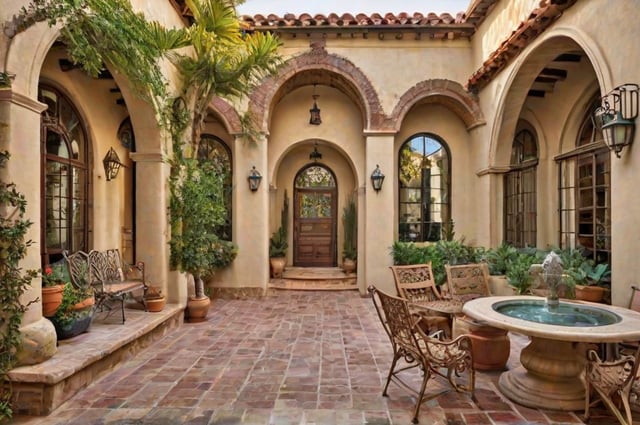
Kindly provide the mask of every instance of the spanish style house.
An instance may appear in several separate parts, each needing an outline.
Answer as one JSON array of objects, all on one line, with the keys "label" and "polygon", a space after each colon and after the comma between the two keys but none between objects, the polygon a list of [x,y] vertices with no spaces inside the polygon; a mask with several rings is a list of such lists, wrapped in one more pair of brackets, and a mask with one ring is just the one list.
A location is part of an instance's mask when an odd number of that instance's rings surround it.
[{"label": "spanish style house", "polygon": [[[279,36],[284,63],[277,75],[267,78],[241,102],[219,98],[211,103],[203,136],[203,155],[225,163],[230,173],[226,237],[239,247],[237,258],[208,282],[213,291],[261,294],[270,286],[269,238],[278,228],[285,196],[290,199],[287,266],[322,268],[341,267],[344,235],[341,216],[348,199],[355,199],[358,213],[356,289],[365,294],[368,283],[392,289],[390,246],[397,240],[425,243],[440,240],[443,229],[454,224],[456,234],[475,246],[496,247],[504,241],[520,246],[582,247],[592,258],[612,265],[612,304],[626,305],[636,274],[640,212],[636,185],[640,184],[640,148],[632,143],[617,154],[607,146],[593,116],[603,96],[621,85],[640,83],[638,0],[474,0],[465,12],[450,14],[259,15],[241,17],[247,31],[271,31]],[[15,35],[10,20],[27,1],[6,0],[1,10],[0,71],[15,75],[11,86],[0,90],[0,146],[13,154],[6,174],[27,197],[32,241],[24,267],[36,269],[59,260],[63,251],[118,248],[129,261],[144,260],[149,280],[162,287],[170,302],[185,305],[189,291],[187,279],[169,266],[168,186],[170,142],[156,124],[151,108],[135,96],[121,75],[107,71],[93,79],[69,61],[57,30],[42,23]],[[168,27],[189,24],[189,12],[182,1],[131,1],[135,9]],[[258,122],[263,138],[252,144],[242,135],[241,116],[248,110]],[[123,165],[116,177],[107,176],[102,161],[112,148]],[[25,316],[23,328],[42,326],[41,304],[33,303]],[[263,177],[256,191],[251,189],[247,180],[253,168]],[[371,183],[376,169],[386,177],[377,191]],[[41,293],[38,279],[25,297],[35,298]],[[41,339],[56,338],[52,328],[43,327]]]}]

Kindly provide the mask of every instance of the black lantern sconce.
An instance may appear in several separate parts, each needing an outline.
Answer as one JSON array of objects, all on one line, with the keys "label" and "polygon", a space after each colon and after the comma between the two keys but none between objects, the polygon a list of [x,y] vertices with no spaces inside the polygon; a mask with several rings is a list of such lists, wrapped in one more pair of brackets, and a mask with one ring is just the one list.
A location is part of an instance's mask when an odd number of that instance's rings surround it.
[{"label": "black lantern sconce", "polygon": [[634,138],[635,128],[635,120],[638,115],[638,105],[639,85],[629,83],[618,86],[601,98],[601,106],[596,109],[594,113],[594,119],[596,127],[602,132],[605,142],[609,148],[619,158],[624,147],[632,144]]},{"label": "black lantern sconce", "polygon": [[310,114],[309,124],[314,125],[319,125],[322,123],[320,114],[320,110],[317,105],[316,101],[319,96],[320,95],[316,95],[316,84],[314,84],[313,95],[312,94],[313,100],[313,107],[309,110]]},{"label": "black lantern sconce", "polygon": [[116,152],[112,147],[104,157],[103,162],[105,173],[106,180],[109,181],[115,179],[117,176],[120,168],[125,166],[120,160]]},{"label": "black lantern sconce", "polygon": [[252,192],[253,192],[257,191],[260,185],[262,178],[261,174],[256,170],[255,166],[253,166],[249,173],[248,178],[249,187]]},{"label": "black lantern sconce", "polygon": [[314,144],[314,149],[309,155],[309,159],[314,161],[315,162],[316,162],[321,159],[322,159],[322,154],[318,151],[317,147],[317,143]]},{"label": "black lantern sconce", "polygon": [[380,191],[382,187],[382,186],[385,176],[381,171],[378,164],[376,167],[374,171],[372,172],[371,177],[372,186],[376,193]]}]

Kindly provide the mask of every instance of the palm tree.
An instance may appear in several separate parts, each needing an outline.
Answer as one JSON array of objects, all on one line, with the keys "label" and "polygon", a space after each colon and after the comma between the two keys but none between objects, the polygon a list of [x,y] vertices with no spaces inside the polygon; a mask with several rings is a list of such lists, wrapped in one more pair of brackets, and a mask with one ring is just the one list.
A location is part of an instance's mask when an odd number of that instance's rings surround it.
[{"label": "palm tree", "polygon": [[[204,255],[211,246],[211,238],[199,238],[206,246],[198,246],[194,243],[184,243],[186,232],[194,231],[209,232],[211,229],[184,227],[184,214],[194,209],[182,208],[186,200],[180,197],[184,182],[180,176],[199,176],[200,166],[196,160],[202,127],[212,99],[217,96],[235,100],[250,92],[261,78],[276,71],[280,61],[277,51],[280,42],[270,33],[249,33],[243,30],[237,17],[234,0],[185,0],[193,16],[191,25],[184,28],[164,28],[157,22],[148,22],[142,14],[134,12],[128,0],[37,0],[25,7],[7,31],[20,32],[37,22],[45,21],[52,25],[62,24],[61,39],[66,43],[71,61],[82,65],[87,72],[95,76],[106,64],[126,77],[134,92],[153,106],[160,126],[169,130],[173,145],[170,212],[172,229],[172,264],[193,275],[196,282],[196,297],[204,297],[202,279],[203,269],[187,271],[184,260],[191,255]],[[161,59],[167,59],[176,66],[181,78],[175,94],[169,94],[167,81],[160,68]],[[217,217],[209,217],[205,222],[216,223]],[[210,209],[202,208],[202,214],[213,214]],[[225,262],[210,261],[212,265],[219,265]],[[201,202],[201,198],[195,197],[193,202]],[[250,125],[245,130],[252,132]]]}]

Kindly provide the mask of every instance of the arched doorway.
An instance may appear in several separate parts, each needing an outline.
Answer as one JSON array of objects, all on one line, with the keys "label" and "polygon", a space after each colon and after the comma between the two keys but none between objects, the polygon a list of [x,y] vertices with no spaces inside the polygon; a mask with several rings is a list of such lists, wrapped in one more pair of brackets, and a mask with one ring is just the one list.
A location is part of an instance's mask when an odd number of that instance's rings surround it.
[{"label": "arched doorway", "polygon": [[332,267],[337,265],[336,245],[337,221],[337,190],[336,179],[333,171],[323,165],[314,163],[303,167],[297,174],[294,181],[294,213],[293,222],[294,232],[293,236],[294,254],[293,262],[294,266],[311,267]]}]

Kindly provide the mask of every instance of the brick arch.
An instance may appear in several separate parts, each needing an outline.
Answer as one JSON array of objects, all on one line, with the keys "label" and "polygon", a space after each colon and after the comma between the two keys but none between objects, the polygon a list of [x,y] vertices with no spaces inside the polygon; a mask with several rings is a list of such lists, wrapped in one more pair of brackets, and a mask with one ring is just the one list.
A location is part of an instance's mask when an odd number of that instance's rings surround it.
[{"label": "brick arch", "polygon": [[385,115],[377,93],[373,85],[365,74],[349,60],[334,54],[329,54],[325,51],[323,46],[314,45],[310,51],[290,59],[281,67],[276,76],[265,78],[259,86],[251,93],[249,111],[259,129],[266,132],[269,126],[268,119],[273,108],[281,98],[296,88],[312,84],[320,84],[333,87],[341,91],[351,99],[360,109],[363,121],[368,129],[379,129],[385,122]]},{"label": "brick arch", "polygon": [[236,135],[242,133],[242,127],[240,115],[238,113],[235,108],[224,99],[219,97],[214,97],[209,105],[210,112],[217,116],[223,124],[226,130],[229,134]]},{"label": "brick arch", "polygon": [[461,118],[469,130],[486,123],[477,100],[477,99],[465,90],[461,84],[450,80],[442,79],[433,79],[420,82],[404,93],[396,105],[389,119],[389,123],[397,132],[405,116],[411,108],[417,104],[439,104],[445,106]]}]

